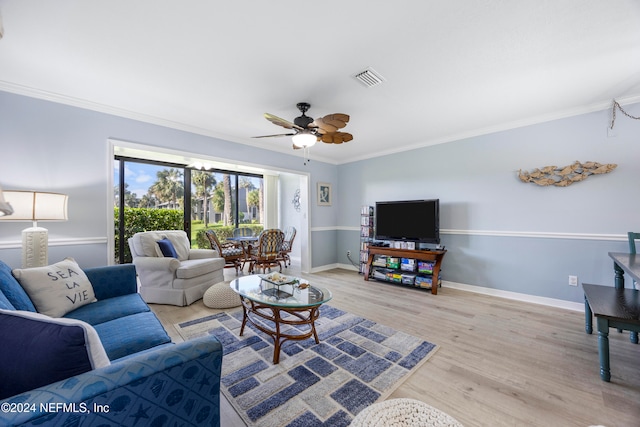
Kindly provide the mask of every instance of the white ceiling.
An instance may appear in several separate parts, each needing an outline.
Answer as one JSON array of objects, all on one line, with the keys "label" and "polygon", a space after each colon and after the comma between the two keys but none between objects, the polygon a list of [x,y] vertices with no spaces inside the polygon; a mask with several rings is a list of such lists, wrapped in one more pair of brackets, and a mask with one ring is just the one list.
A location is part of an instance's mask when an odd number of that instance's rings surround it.
[{"label": "white ceiling", "polygon": [[[299,113],[294,104],[304,100],[312,105],[307,115],[314,117],[339,112],[352,116],[345,130],[354,135],[354,141],[341,145],[319,144],[312,148],[311,157],[337,164],[461,138],[607,108],[613,98],[626,103],[640,101],[640,1],[634,0],[421,0],[328,0],[309,2],[290,0],[261,1],[161,0],[0,0],[4,37],[0,41],[0,90],[29,95],[280,151],[292,152],[289,137],[252,140],[252,136],[281,133],[285,130],[263,119],[265,111],[292,121]],[[381,85],[367,89],[351,76],[371,66],[387,80]]]}]

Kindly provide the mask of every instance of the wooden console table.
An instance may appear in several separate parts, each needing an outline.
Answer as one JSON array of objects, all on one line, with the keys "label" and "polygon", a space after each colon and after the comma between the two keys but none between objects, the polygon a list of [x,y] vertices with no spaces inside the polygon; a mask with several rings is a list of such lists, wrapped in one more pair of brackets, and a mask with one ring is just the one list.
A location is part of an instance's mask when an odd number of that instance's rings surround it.
[{"label": "wooden console table", "polygon": [[439,280],[439,274],[443,258],[447,250],[413,250],[392,248],[388,247],[370,246],[368,259],[364,271],[364,280],[369,280],[369,278],[373,261],[375,255],[384,255],[392,257],[416,259],[423,261],[435,261],[435,265],[433,266],[431,293],[437,296],[437,291]]}]

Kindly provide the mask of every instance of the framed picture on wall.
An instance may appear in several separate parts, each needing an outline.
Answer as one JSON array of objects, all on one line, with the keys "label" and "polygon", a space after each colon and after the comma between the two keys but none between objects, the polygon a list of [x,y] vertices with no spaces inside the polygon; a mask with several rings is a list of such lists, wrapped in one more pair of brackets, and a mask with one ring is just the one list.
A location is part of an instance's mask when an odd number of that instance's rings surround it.
[{"label": "framed picture on wall", "polygon": [[331,184],[327,183],[319,182],[317,184],[317,204],[320,206],[331,206],[332,198],[332,193]]}]

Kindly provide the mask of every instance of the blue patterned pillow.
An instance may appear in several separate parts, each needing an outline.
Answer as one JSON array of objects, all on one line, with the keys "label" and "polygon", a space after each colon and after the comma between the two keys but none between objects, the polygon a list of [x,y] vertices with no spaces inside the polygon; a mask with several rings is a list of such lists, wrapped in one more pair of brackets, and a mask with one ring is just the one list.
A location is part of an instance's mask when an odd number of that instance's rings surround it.
[{"label": "blue patterned pillow", "polygon": [[11,303],[7,297],[5,295],[0,288],[0,309],[13,310],[15,310],[15,308]]},{"label": "blue patterned pillow", "polygon": [[25,291],[13,275],[10,267],[0,260],[0,289],[11,305],[14,308],[18,310],[25,310],[34,312],[36,311],[35,307]]},{"label": "blue patterned pillow", "polygon": [[178,255],[172,243],[169,239],[165,237],[157,242],[164,257],[169,257],[178,258]]},{"label": "blue patterned pillow", "polygon": [[95,369],[109,365],[110,362],[95,329],[88,324],[78,320],[51,318],[45,315],[26,311],[0,310],[0,336],[2,336],[3,350],[0,354],[0,400],[5,398]]}]

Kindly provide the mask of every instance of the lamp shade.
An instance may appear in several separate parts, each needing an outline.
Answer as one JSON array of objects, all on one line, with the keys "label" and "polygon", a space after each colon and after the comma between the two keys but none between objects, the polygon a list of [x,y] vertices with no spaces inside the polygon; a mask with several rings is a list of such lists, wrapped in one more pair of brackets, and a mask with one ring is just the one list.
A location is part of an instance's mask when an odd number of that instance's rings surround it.
[{"label": "lamp shade", "polygon": [[13,213],[13,209],[11,205],[5,200],[3,192],[1,186],[0,189],[0,217],[11,215]]},{"label": "lamp shade", "polygon": [[306,148],[313,146],[317,140],[317,136],[307,132],[303,131],[293,136],[292,140],[295,146]]},{"label": "lamp shade", "polygon": [[37,226],[37,221],[66,221],[68,196],[64,194],[45,192],[12,190],[3,192],[6,201],[10,203],[14,211],[11,215],[0,216],[0,220],[19,222],[25,221],[33,223],[33,227],[26,228],[22,232],[22,268],[40,267],[48,264],[48,229]]},{"label": "lamp shade", "polygon": [[9,216],[0,217],[0,220],[13,221],[65,221],[68,219],[67,214],[67,209],[68,195],[57,193],[29,191],[8,190],[3,192],[4,197],[13,209],[13,213]]}]

